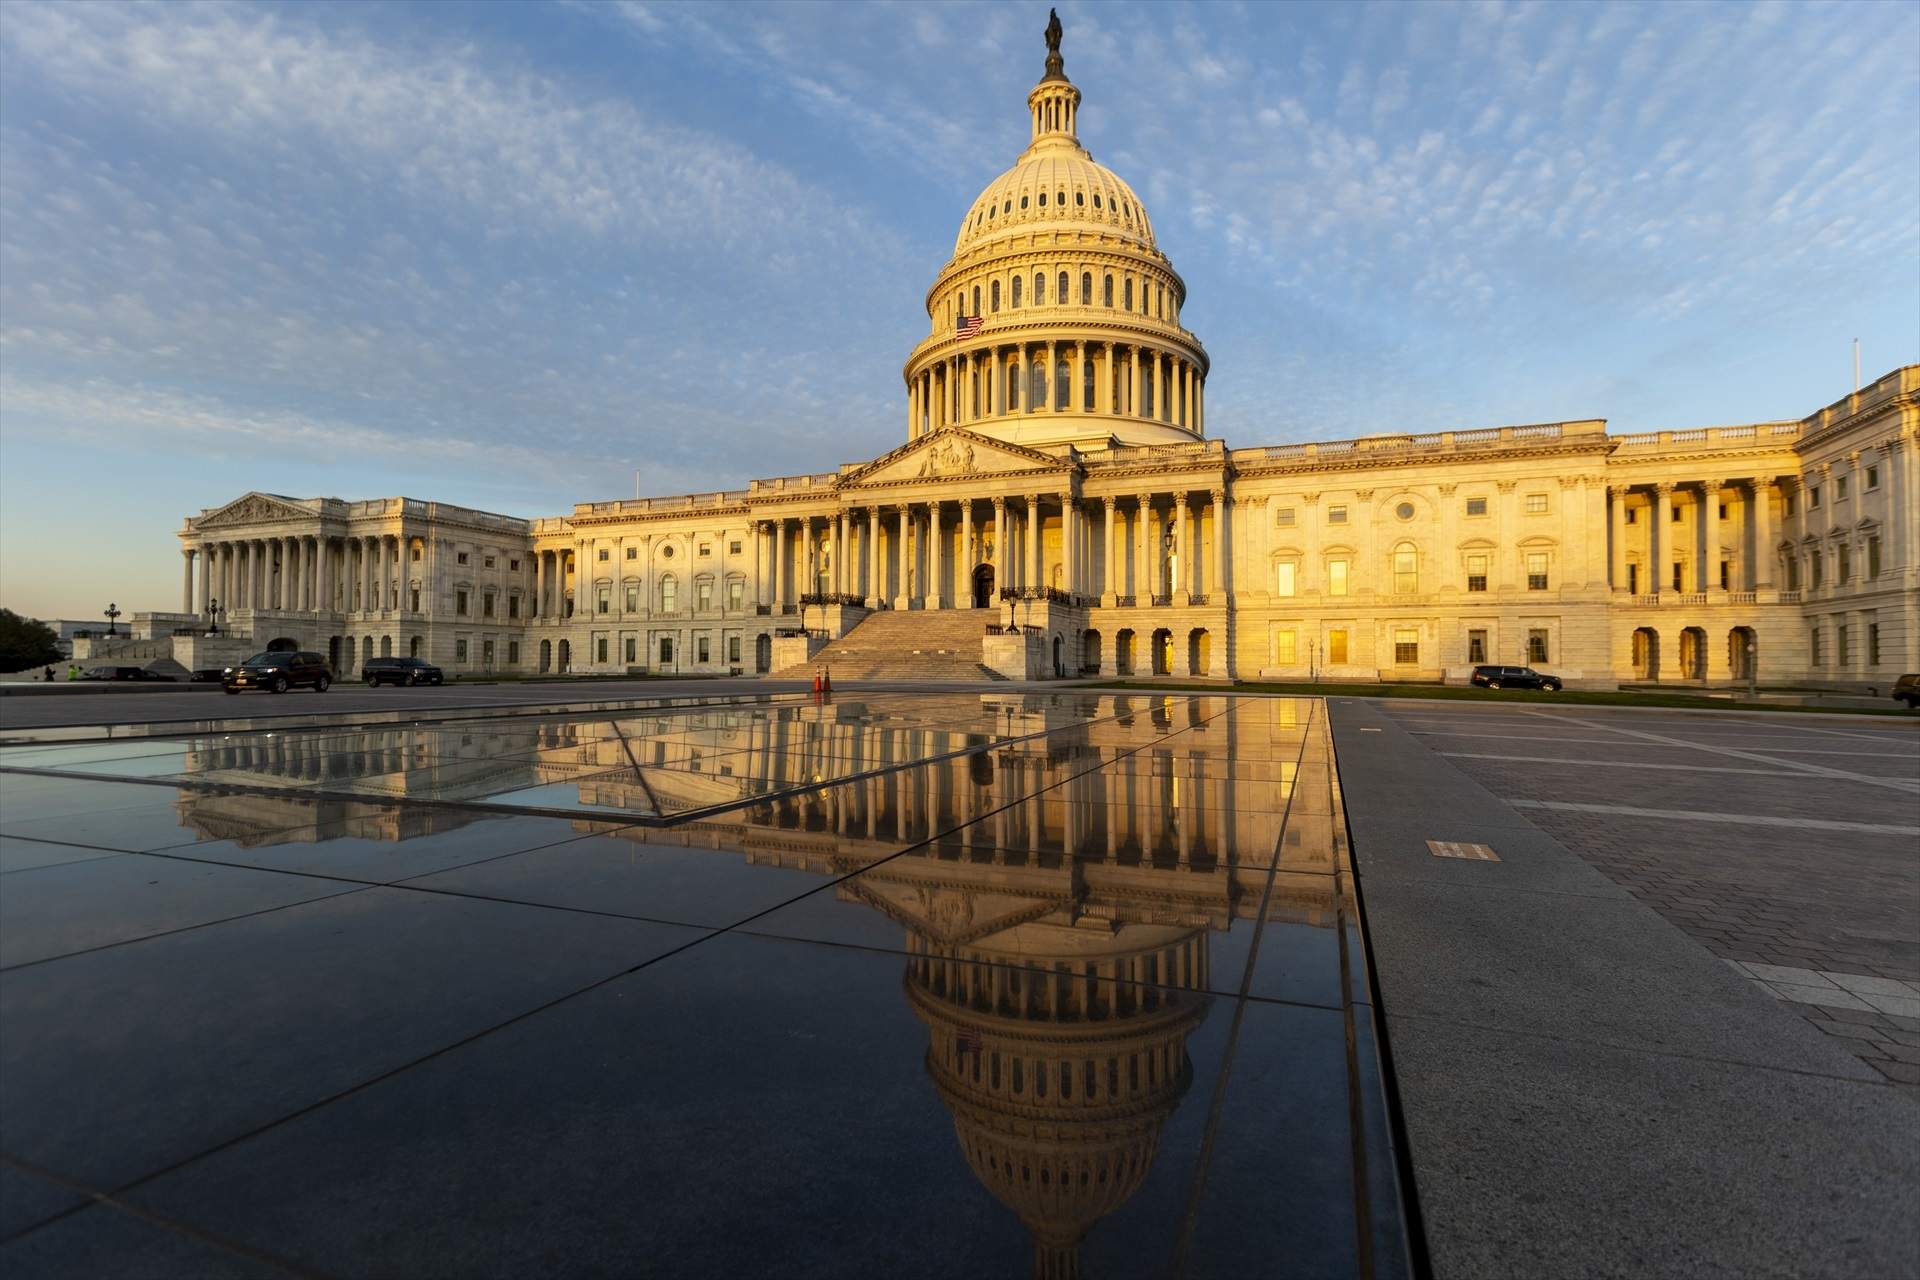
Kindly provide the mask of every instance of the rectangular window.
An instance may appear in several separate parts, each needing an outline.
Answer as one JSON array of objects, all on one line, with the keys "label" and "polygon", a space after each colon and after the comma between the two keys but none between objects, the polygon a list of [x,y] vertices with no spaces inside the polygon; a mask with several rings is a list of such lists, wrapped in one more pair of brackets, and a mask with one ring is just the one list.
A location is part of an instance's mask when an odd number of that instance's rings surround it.
[{"label": "rectangular window", "polygon": [[1283,508],[1278,512],[1277,523],[1278,527],[1293,527],[1296,523],[1296,510],[1292,508]]},{"label": "rectangular window", "polygon": [[1869,666],[1878,666],[1881,660],[1880,655],[1879,629],[1877,622],[1867,624],[1867,662]]},{"label": "rectangular window", "polygon": [[696,584],[696,608],[702,611],[710,610],[712,601],[712,584],[710,580],[702,580]]},{"label": "rectangular window", "polygon": [[1347,523],[1347,508],[1343,505],[1333,505],[1328,508],[1327,523],[1341,525]]},{"label": "rectangular window", "polygon": [[1783,491],[1783,514],[1789,518],[1795,514],[1796,507],[1795,496],[1791,489]]},{"label": "rectangular window", "polygon": [[1297,633],[1295,629],[1288,628],[1275,631],[1275,665],[1285,666],[1292,665],[1297,661]]},{"label": "rectangular window", "polygon": [[704,665],[710,661],[710,637],[704,633],[696,637],[696,661]]},{"label": "rectangular window", "polygon": [[1467,587],[1468,592],[1485,592],[1487,588],[1488,558],[1485,554],[1471,554],[1466,557]]},{"label": "rectangular window", "polygon": [[1396,629],[1394,633],[1394,659],[1397,666],[1417,666],[1419,659],[1418,631],[1414,629]]},{"label": "rectangular window", "polygon": [[414,563],[419,563],[422,559],[422,549],[417,546],[410,547],[410,560]]},{"label": "rectangular window", "polygon": [[468,641],[464,639],[456,639],[455,646],[455,658],[457,663],[467,663]]},{"label": "rectangular window", "polygon": [[730,611],[738,611],[743,608],[744,598],[744,580],[734,579],[727,584],[727,606]]},{"label": "rectangular window", "polygon": [[495,598],[493,592],[484,592],[482,599],[482,616],[489,618],[495,616]]},{"label": "rectangular window", "polygon": [[1466,516],[1485,516],[1487,512],[1487,497],[1471,497],[1466,500]]},{"label": "rectangular window", "polygon": [[1848,583],[1851,579],[1851,549],[1849,544],[1841,543],[1837,549],[1837,578],[1840,583]]},{"label": "rectangular window", "polygon": [[1637,517],[1640,509],[1633,507],[1628,507],[1625,512],[1625,523],[1629,525],[1637,524]]},{"label": "rectangular window", "polygon": [[1684,506],[1677,505],[1670,507],[1670,523],[1682,523],[1683,521],[1686,508]]},{"label": "rectangular window", "polygon": [[737,664],[741,661],[742,643],[741,636],[737,633],[732,633],[727,638],[727,659],[729,663]]},{"label": "rectangular window", "polygon": [[456,555],[456,562],[460,565],[467,565],[469,562],[469,556],[467,552],[458,552]]},{"label": "rectangular window", "polygon": [[1846,666],[1850,659],[1850,629],[1848,625],[1842,624],[1836,627],[1836,655],[1839,665]]},{"label": "rectangular window", "polygon": [[1410,548],[1395,551],[1393,556],[1394,590],[1396,594],[1413,594],[1418,592],[1418,559],[1417,552]]},{"label": "rectangular window", "polygon": [[1719,565],[1719,585],[1721,590],[1728,590],[1730,586],[1731,574],[1729,561],[1722,559]]},{"label": "rectangular window", "polygon": [[1717,512],[1718,518],[1724,521],[1728,518],[1728,504],[1722,501],[1718,506]]},{"label": "rectangular window", "polygon": [[1527,652],[1529,662],[1543,664],[1549,662],[1548,633],[1547,629],[1530,629],[1528,633]]},{"label": "rectangular window", "polygon": [[1276,595],[1283,597],[1293,597],[1296,591],[1296,565],[1292,563],[1281,563],[1276,566]]},{"label": "rectangular window", "polygon": [[699,544],[697,553],[699,557],[711,557],[711,544]]},{"label": "rectangular window", "polygon": [[605,665],[608,661],[609,647],[608,639],[604,636],[598,636],[596,640],[596,663]]},{"label": "rectangular window", "polygon": [[420,590],[416,587],[410,589],[410,609],[416,613],[420,611]]},{"label": "rectangular window", "polygon": [[1881,568],[1881,541],[1878,535],[1869,536],[1867,544],[1867,575],[1869,579],[1876,579],[1880,576]]},{"label": "rectangular window", "polygon": [[664,665],[673,663],[673,642],[671,638],[662,636],[659,641],[659,662]]},{"label": "rectangular window", "polygon": [[1344,664],[1348,662],[1348,632],[1344,629],[1333,629],[1328,632],[1327,660],[1331,664]]},{"label": "rectangular window", "polygon": [[1818,509],[1821,504],[1821,494],[1819,486],[1813,486],[1808,489],[1809,499],[1809,505],[1810,509]]},{"label": "rectangular window", "polygon": [[1824,575],[1824,556],[1820,551],[1816,550],[1810,553],[1808,561],[1810,573],[1810,587],[1817,590],[1823,585]]},{"label": "rectangular window", "polygon": [[1472,664],[1484,664],[1487,660],[1487,632],[1482,629],[1469,630],[1467,637],[1467,661]]},{"label": "rectangular window", "polygon": [[495,557],[488,556],[483,558],[483,567],[490,569],[495,567]]},{"label": "rectangular window", "polygon": [[1525,501],[1525,513],[1530,514],[1543,514],[1548,512],[1548,495],[1541,493],[1526,494]]},{"label": "rectangular window", "polygon": [[639,610],[639,601],[640,589],[638,583],[628,583],[624,589],[624,607],[626,612],[636,614]]},{"label": "rectangular window", "polygon": [[1821,630],[1817,625],[1810,629],[1810,665],[1817,666],[1823,665],[1822,656],[1822,641]]},{"label": "rectangular window", "polygon": [[624,661],[629,664],[634,664],[637,660],[637,637],[627,637],[624,641]]},{"label": "rectangular window", "polygon": [[1684,566],[1682,562],[1674,562],[1672,566],[1672,590],[1679,591],[1683,590],[1684,574]]},{"label": "rectangular window", "polygon": [[1843,501],[1847,499],[1849,494],[1849,481],[1845,476],[1835,478],[1835,492],[1834,496],[1836,501]]},{"label": "rectangular window", "polygon": [[1548,554],[1543,552],[1531,552],[1526,554],[1527,588],[1531,590],[1548,590]]},{"label": "rectangular window", "polygon": [[602,563],[610,561],[610,550],[606,548],[599,548],[597,551],[597,560]]},{"label": "rectangular window", "polygon": [[466,616],[468,612],[468,592],[464,590],[456,590],[456,615],[461,616]]},{"label": "rectangular window", "polygon": [[517,572],[520,568],[520,562],[517,558],[509,560],[509,570]]},{"label": "rectangular window", "polygon": [[596,587],[596,613],[603,615],[611,613],[611,588],[607,586]]},{"label": "rectangular window", "polygon": [[1878,489],[1879,484],[1879,475],[1878,468],[1870,465],[1866,470],[1866,489],[1870,491]]},{"label": "rectangular window", "polygon": [[1328,567],[1329,596],[1346,596],[1348,592],[1348,562],[1342,559],[1330,561]]},{"label": "rectangular window", "polygon": [[520,660],[519,652],[520,648],[518,641],[509,641],[507,648],[508,657],[507,659],[509,666],[517,666]]},{"label": "rectangular window", "polygon": [[637,554],[638,548],[633,546],[629,546],[624,549],[625,559],[631,561],[637,559]]},{"label": "rectangular window", "polygon": [[493,669],[495,654],[495,642],[491,637],[482,640],[482,665],[488,670]]}]

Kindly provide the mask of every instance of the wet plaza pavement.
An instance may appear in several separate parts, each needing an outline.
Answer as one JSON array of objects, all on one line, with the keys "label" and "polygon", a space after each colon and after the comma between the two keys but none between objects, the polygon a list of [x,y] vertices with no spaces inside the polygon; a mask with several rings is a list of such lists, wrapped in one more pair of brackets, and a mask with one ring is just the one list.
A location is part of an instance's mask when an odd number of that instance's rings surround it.
[{"label": "wet plaza pavement", "polygon": [[1330,733],[1321,701],[1176,694],[879,694],[664,701],[652,706],[484,708],[13,734],[0,749],[0,1267],[9,1275],[1241,1275],[1281,1260],[1300,1274],[1403,1274],[1407,1239]]}]

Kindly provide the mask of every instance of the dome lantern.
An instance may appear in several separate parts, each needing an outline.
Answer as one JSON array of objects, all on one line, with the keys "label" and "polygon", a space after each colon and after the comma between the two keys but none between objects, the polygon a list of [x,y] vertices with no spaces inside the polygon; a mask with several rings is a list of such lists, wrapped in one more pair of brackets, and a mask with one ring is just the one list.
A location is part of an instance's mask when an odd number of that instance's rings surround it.
[{"label": "dome lantern", "polygon": [[1056,12],[1050,10],[1050,19],[1046,32],[1048,51],[1045,73],[1028,98],[1032,121],[1032,142],[1036,147],[1045,141],[1058,139],[1077,148],[1077,111],[1081,97],[1079,90],[1065,76],[1059,47],[1062,29]]}]

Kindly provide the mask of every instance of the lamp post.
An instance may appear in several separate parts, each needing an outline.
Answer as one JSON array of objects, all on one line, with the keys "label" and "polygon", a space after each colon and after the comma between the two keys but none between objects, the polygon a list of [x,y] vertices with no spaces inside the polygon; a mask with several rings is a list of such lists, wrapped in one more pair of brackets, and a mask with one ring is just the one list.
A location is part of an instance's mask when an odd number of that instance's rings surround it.
[{"label": "lamp post", "polygon": [[1748,672],[1748,690],[1750,700],[1757,699],[1757,641],[1755,637],[1750,636],[1745,640],[1746,656],[1746,664]]},{"label": "lamp post", "polygon": [[111,639],[115,634],[114,625],[116,618],[122,614],[115,603],[110,602],[104,613],[109,623],[108,635]]},{"label": "lamp post", "polygon": [[211,637],[219,635],[218,618],[220,606],[218,600],[210,598],[207,607],[209,622],[207,634]]},{"label": "lamp post", "polygon": [[1173,590],[1173,576],[1175,571],[1174,558],[1175,536],[1170,528],[1163,535],[1163,563],[1166,567],[1165,585],[1168,587],[1167,594],[1170,603]]}]

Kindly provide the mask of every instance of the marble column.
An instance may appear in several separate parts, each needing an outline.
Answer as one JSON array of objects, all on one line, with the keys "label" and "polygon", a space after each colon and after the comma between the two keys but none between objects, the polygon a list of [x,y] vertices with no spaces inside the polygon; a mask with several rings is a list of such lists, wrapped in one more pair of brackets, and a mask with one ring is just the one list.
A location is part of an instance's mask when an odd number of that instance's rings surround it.
[{"label": "marble column", "polygon": [[1773,530],[1772,481],[1770,477],[1760,477],[1751,482],[1749,488],[1749,503],[1753,525],[1753,544],[1752,561],[1748,577],[1749,588],[1756,591],[1772,589],[1773,585],[1773,570],[1776,562],[1775,537]]},{"label": "marble column", "polygon": [[193,614],[193,600],[195,551],[189,548],[183,550],[183,579],[181,613]]},{"label": "marble column", "polygon": [[1211,604],[1217,607],[1226,603],[1222,594],[1225,580],[1225,528],[1227,520],[1226,494],[1222,488],[1210,491],[1212,526],[1212,536],[1207,575],[1207,587]]},{"label": "marble column", "polygon": [[211,600],[215,598],[213,588],[217,567],[214,544],[202,544],[200,551],[200,563],[201,567],[198,596],[197,614],[203,618],[206,614]]},{"label": "marble column", "polygon": [[1011,585],[1007,578],[1008,519],[1004,496],[994,496],[991,500],[995,523],[994,546],[994,575],[995,599],[989,605],[997,603],[997,593]]},{"label": "marble column", "polygon": [[1626,520],[1628,487],[1615,485],[1608,488],[1611,527],[1610,570],[1611,586],[1615,592],[1624,592],[1627,587],[1627,524]]},{"label": "marble column", "polygon": [[950,576],[943,552],[941,505],[937,500],[928,504],[928,526],[929,532],[928,571],[931,589],[926,593],[928,607],[939,609],[948,607],[948,580]]},{"label": "marble column", "polygon": [[897,563],[896,608],[903,609],[910,608],[913,585],[910,569],[909,525],[910,507],[903,503],[897,513],[897,546],[895,558]]},{"label": "marble column", "polygon": [[[1721,483],[1718,479],[1703,481],[1700,487],[1701,513],[1699,534],[1700,550],[1696,590],[1702,593],[1720,587],[1718,567],[1722,538],[1722,529],[1719,515]],[[1718,654],[1722,650],[1716,644],[1712,651]]]},{"label": "marble column", "polygon": [[1151,522],[1151,494],[1136,494],[1137,511],[1135,521],[1135,550],[1131,583],[1136,607],[1146,607],[1152,603],[1152,598],[1157,592],[1157,586],[1152,580],[1152,560],[1149,542]]},{"label": "marble column", "polygon": [[1102,607],[1113,607],[1118,594],[1118,563],[1114,538],[1115,528],[1114,510],[1115,500],[1111,495],[1102,498],[1103,527],[1101,549],[1103,560],[1100,577]]},{"label": "marble column", "polygon": [[786,602],[786,522],[784,518],[773,521],[773,614],[778,615],[784,613]]},{"label": "marble column", "polygon": [[1669,580],[1666,562],[1669,556],[1668,543],[1671,531],[1672,495],[1673,484],[1664,482],[1656,484],[1656,504],[1649,534],[1648,558],[1649,562],[1649,583],[1646,588],[1648,594],[1661,592]]},{"label": "marble column", "polygon": [[1027,552],[1026,560],[1027,576],[1023,586],[1030,588],[1044,585],[1042,575],[1042,525],[1039,494],[1030,494],[1025,497]]},{"label": "marble column", "polygon": [[876,608],[884,601],[881,526],[881,515],[878,507],[868,507],[865,533],[868,570],[866,597],[869,607]]},{"label": "marble column", "polygon": [[973,503],[970,498],[962,501],[961,545],[959,555],[961,579],[959,590],[965,601],[964,607],[974,607],[973,584],[973,574],[977,559],[974,548]]}]

